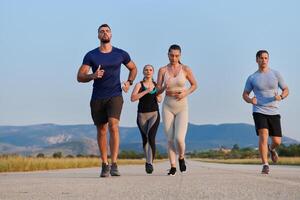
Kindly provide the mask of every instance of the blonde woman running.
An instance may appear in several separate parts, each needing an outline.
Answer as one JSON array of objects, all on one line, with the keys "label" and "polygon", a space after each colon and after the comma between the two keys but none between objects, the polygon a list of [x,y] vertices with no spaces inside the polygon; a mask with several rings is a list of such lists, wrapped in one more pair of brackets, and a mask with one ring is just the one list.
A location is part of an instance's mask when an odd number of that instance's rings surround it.
[{"label": "blonde woman running", "polygon": [[[163,103],[162,111],[162,115],[164,126],[164,130],[167,137],[168,143],[168,151],[169,159],[171,167],[169,171],[168,175],[174,176],[176,173],[176,151],[178,154],[179,168],[181,172],[186,172],[186,167],[184,158],[185,154],[185,138],[187,130],[188,124],[188,105],[187,96],[197,89],[197,84],[191,69],[187,66],[180,63],[181,49],[179,45],[174,44],[170,46],[168,53],[170,63],[160,68],[158,74],[158,81],[157,86],[159,95],[165,91],[165,97]],[[190,84],[190,87],[186,89],[185,84],[187,80]],[[176,145],[178,149],[176,150]]]},{"label": "blonde woman running", "polygon": [[158,103],[161,102],[161,95],[157,94],[156,84],[153,80],[154,69],[152,65],[146,65],[143,70],[144,77],[143,80],[136,84],[132,93],[131,98],[132,102],[139,100],[138,106],[137,123],[139,129],[142,137],[143,147],[146,160],[145,167],[146,173],[151,174],[153,171],[153,161],[155,157],[156,147],[155,143],[155,139],[157,131],[160,121],[159,108]]}]

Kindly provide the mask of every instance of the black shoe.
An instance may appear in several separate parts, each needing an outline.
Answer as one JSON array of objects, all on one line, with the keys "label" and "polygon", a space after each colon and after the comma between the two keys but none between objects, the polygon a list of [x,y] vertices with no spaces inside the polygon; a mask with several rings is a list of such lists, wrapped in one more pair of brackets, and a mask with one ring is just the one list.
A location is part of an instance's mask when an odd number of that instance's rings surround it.
[{"label": "black shoe", "polygon": [[176,172],[176,168],[175,167],[171,167],[170,171],[169,169],[168,175],[173,176],[175,176]]},{"label": "black shoe", "polygon": [[269,165],[263,165],[263,167],[261,173],[264,174],[269,174]]},{"label": "black shoe", "polygon": [[179,167],[181,172],[186,172],[186,167],[184,158],[182,159],[178,159],[179,163]]},{"label": "black shoe", "polygon": [[153,165],[149,163],[145,163],[145,170],[147,174],[152,174],[153,170]]},{"label": "black shoe", "polygon": [[121,175],[119,171],[118,172],[118,167],[116,163],[112,163],[110,171],[111,176],[120,176]]},{"label": "black shoe", "polygon": [[102,168],[101,172],[100,177],[109,177],[109,175],[110,169],[108,164],[102,163]]}]

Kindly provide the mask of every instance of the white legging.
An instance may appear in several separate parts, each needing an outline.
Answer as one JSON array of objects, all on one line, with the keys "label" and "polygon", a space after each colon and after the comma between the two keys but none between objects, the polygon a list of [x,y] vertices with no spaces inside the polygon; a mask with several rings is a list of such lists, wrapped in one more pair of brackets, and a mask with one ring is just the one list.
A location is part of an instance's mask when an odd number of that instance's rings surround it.
[{"label": "white legging", "polygon": [[162,109],[162,115],[164,126],[164,131],[167,137],[168,143],[168,151],[170,163],[171,165],[175,165],[176,163],[176,144],[178,148],[178,152],[179,156],[184,156],[185,150],[185,138],[187,130],[188,122],[188,107],[187,98],[181,99],[183,100],[178,101],[173,97],[165,96]]}]

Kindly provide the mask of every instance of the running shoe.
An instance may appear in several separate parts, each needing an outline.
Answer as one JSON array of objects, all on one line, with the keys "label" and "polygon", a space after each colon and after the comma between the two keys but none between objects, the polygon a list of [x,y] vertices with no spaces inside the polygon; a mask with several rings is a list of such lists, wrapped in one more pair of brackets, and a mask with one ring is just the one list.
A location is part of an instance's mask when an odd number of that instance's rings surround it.
[{"label": "running shoe", "polygon": [[278,159],[279,158],[277,153],[275,149],[271,149],[271,147],[272,146],[268,145],[268,149],[270,154],[270,157],[273,163],[277,163]]},{"label": "running shoe", "polygon": [[264,174],[269,174],[269,165],[263,165],[261,173]]},{"label": "running shoe", "polygon": [[120,176],[121,175],[119,171],[118,172],[118,167],[116,163],[112,163],[110,171],[111,176]]},{"label": "running shoe", "polygon": [[109,175],[109,173],[110,169],[108,164],[102,163],[102,168],[101,172],[100,177],[108,177]]},{"label": "running shoe", "polygon": [[178,159],[179,163],[179,167],[181,172],[186,172],[186,167],[184,158],[182,159]]},{"label": "running shoe", "polygon": [[145,170],[147,174],[152,174],[153,170],[153,165],[149,163],[145,163]]},{"label": "running shoe", "polygon": [[171,167],[171,168],[168,173],[169,176],[175,176],[176,172],[176,168],[175,167]]}]

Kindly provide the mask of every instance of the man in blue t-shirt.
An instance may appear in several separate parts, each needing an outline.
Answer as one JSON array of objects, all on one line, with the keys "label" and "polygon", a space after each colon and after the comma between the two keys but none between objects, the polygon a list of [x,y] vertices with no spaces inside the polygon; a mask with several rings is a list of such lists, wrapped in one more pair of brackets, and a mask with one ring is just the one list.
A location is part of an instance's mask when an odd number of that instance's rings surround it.
[{"label": "man in blue t-shirt", "polygon": [[[269,53],[265,50],[259,50],[256,55],[256,61],[258,64],[258,70],[254,73],[248,77],[244,90],[243,94],[243,98],[247,103],[251,103],[253,106],[253,116],[257,135],[259,136],[259,149],[263,165],[262,170],[263,174],[269,174],[268,153],[269,151],[270,155],[273,162],[276,163],[278,159],[278,155],[274,148],[278,147],[281,143],[282,134],[279,111],[278,102],[281,101],[288,96],[289,90],[282,77],[279,72],[278,72],[268,67]],[[272,139],[271,145],[268,144],[268,139],[269,135]],[[251,99],[249,96],[249,94],[253,91],[254,95]],[[282,90],[281,94],[278,93],[278,87]]]},{"label": "man in blue t-shirt", "polygon": [[[119,123],[123,102],[122,91],[127,92],[135,79],[137,72],[136,66],[126,51],[112,46],[111,41],[112,34],[110,27],[106,24],[102,24],[98,29],[98,37],[100,41],[100,46],[88,52],[85,56],[82,64],[78,72],[77,78],[78,82],[85,82],[94,81],[92,95],[90,103],[92,119],[97,128],[97,139],[102,161],[102,168],[100,177],[108,177],[110,173],[113,176],[120,176],[116,162],[117,160],[119,148]],[[120,78],[121,64],[126,66],[129,71],[128,80],[121,85]],[[107,128],[109,129],[110,135],[110,140],[109,140],[111,156],[111,166],[109,166],[107,155]],[[92,73],[88,72],[92,69]]]}]

